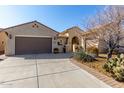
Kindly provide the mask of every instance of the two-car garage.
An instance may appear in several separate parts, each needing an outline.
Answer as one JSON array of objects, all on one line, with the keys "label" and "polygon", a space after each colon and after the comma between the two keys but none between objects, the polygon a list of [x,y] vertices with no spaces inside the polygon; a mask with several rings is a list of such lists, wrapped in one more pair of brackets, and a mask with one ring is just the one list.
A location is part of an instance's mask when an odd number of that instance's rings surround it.
[{"label": "two-car garage", "polygon": [[52,51],[52,38],[46,37],[48,38],[44,37],[15,37],[15,54],[30,54],[45,53],[51,53]]},{"label": "two-car garage", "polygon": [[58,46],[56,42],[56,41],[55,37],[56,38],[58,34],[58,32],[56,32],[56,31],[52,29],[47,26],[43,25],[43,24],[36,21],[32,21],[34,22],[30,22],[22,24],[7,28],[3,30],[6,34],[5,44],[6,42],[5,51],[5,55],[16,55],[27,54],[31,54],[48,53],[52,53],[55,47],[56,48]]}]

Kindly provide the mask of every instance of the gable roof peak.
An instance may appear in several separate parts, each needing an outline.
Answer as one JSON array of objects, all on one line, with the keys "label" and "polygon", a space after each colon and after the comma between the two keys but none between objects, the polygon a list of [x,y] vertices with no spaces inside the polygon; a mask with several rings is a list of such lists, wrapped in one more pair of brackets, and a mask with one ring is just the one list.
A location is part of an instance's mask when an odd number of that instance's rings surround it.
[{"label": "gable roof peak", "polygon": [[65,30],[66,31],[73,29],[76,29],[74,28],[78,29],[83,32],[83,31],[80,27],[76,26],[74,26]]},{"label": "gable roof peak", "polygon": [[8,29],[20,26],[32,23],[34,23],[34,22],[39,24],[52,30],[57,33],[60,33],[51,28],[41,23],[36,20],[35,20],[33,21],[32,21],[20,24],[14,26],[8,27],[4,29],[1,30],[3,31],[7,29]]}]

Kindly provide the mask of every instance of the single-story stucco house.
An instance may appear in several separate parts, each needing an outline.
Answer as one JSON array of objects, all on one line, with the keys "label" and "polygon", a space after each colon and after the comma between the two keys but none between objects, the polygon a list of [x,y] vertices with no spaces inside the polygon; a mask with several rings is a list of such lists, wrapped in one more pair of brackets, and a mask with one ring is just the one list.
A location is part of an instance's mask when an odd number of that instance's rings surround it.
[{"label": "single-story stucco house", "polygon": [[[49,53],[53,53],[55,48],[57,48],[59,52],[63,52],[64,48],[66,51],[67,52],[74,52],[81,48],[85,49],[87,45],[88,47],[88,38],[87,40],[87,44],[86,41],[86,32],[85,32],[78,27],[75,26],[71,28],[67,29],[66,30],[62,32],[58,32],[47,26],[37,21],[31,21],[33,22],[29,22],[14,26],[3,29],[1,29],[0,34],[0,51],[4,51],[5,55],[15,55],[22,54],[26,54]],[[94,41],[96,42],[91,45],[95,45],[97,48],[98,46],[98,42]],[[93,40],[92,38],[91,40]],[[91,42],[89,43],[91,44]]]}]

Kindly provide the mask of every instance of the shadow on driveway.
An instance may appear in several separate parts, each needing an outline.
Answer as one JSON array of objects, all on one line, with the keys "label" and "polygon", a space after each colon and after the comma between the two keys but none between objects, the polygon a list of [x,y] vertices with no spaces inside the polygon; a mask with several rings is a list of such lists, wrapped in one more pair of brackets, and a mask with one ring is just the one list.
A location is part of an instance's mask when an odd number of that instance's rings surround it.
[{"label": "shadow on driveway", "polygon": [[64,53],[54,54],[50,53],[48,54],[29,54],[31,55],[27,54],[25,55],[21,55],[9,56],[10,57],[20,58],[27,59],[33,59],[31,60],[35,59],[33,60],[38,59],[63,59],[70,58],[74,55],[71,53]]}]

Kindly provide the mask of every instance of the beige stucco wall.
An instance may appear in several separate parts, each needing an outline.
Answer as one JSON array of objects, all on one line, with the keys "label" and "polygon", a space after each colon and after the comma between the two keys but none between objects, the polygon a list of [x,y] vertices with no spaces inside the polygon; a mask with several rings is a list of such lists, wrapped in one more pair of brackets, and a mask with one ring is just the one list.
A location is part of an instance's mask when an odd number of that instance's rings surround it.
[{"label": "beige stucco wall", "polygon": [[87,48],[91,47],[95,47],[98,48],[99,43],[98,39],[93,39],[95,38],[88,40],[86,42],[86,46]]},{"label": "beige stucco wall", "polygon": [[73,37],[77,37],[79,41],[79,47],[80,45],[83,49],[84,48],[83,39],[81,31],[82,32],[79,28],[73,28],[69,30],[69,37],[68,42],[69,46],[68,44],[70,53],[72,50],[72,39]]},{"label": "beige stucco wall", "polygon": [[[9,35],[12,35],[12,37],[10,40],[9,37],[6,41],[6,45],[5,54],[8,55],[14,55],[15,53],[15,37],[18,36],[24,36],[28,37],[26,36],[33,37],[47,37],[52,38],[52,50],[53,52],[53,48],[57,46],[56,43],[56,41],[54,39],[58,33],[54,31],[53,30],[46,27],[36,22],[32,22],[34,23],[31,23],[23,25],[8,29],[7,29],[3,31],[8,32]],[[38,29],[37,26],[31,27],[35,24],[38,25]]]}]

